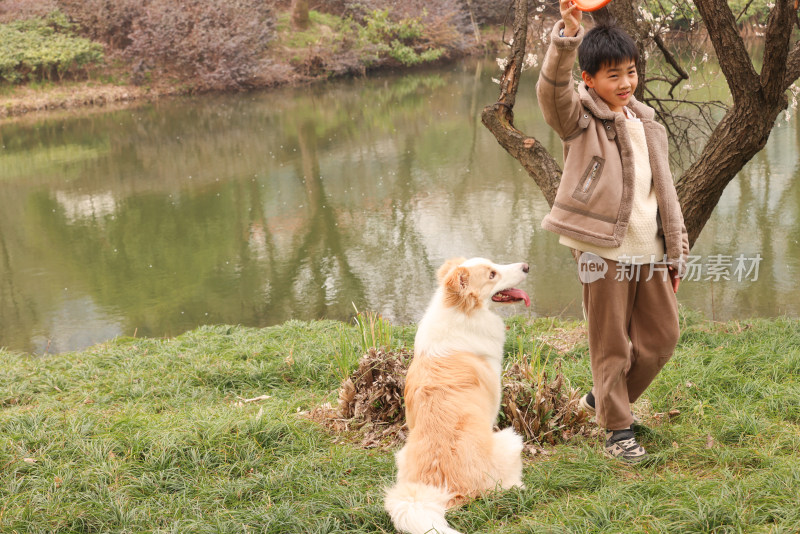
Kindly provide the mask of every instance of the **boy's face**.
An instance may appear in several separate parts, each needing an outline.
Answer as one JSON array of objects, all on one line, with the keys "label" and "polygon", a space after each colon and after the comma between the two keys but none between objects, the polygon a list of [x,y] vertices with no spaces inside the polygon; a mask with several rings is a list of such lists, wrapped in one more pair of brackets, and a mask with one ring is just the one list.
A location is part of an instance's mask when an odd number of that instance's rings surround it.
[{"label": "boy's face", "polygon": [[604,100],[612,111],[623,112],[622,108],[628,104],[638,84],[638,76],[635,63],[632,59],[616,64],[605,65],[593,75],[589,75],[586,71],[582,71],[582,77],[587,86],[594,89],[598,96]]}]

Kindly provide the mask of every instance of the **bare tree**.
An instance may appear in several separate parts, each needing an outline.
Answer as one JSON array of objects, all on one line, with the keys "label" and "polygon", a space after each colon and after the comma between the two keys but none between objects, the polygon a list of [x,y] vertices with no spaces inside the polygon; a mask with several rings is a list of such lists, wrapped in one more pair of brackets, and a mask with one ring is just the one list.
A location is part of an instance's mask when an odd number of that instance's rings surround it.
[{"label": "bare tree", "polygon": [[[792,42],[793,25],[798,24],[795,0],[776,0],[768,16],[762,67],[759,73],[753,65],[737,26],[737,17],[724,0],[694,0],[717,56],[721,70],[731,91],[732,103],[721,120],[714,126],[703,149],[677,181],[676,187],[682,207],[691,245],[695,242],[718,202],[725,188],[749,160],[765,146],[777,117],[788,105],[787,90],[800,76],[800,41]],[[528,17],[528,1],[514,0],[514,38],[510,56],[501,80],[500,95],[497,102],[484,108],[481,120],[507,151],[520,162],[541,189],[548,203],[552,205],[562,172],[560,166],[539,141],[524,134],[513,126],[513,108],[525,54]],[[672,63],[679,82],[686,74],[658,36],[643,23],[637,0],[616,0],[598,13],[598,17],[613,17],[633,36],[642,51],[654,46],[663,52],[667,63]],[[647,66],[644,62],[640,67],[640,84],[638,97],[648,102],[646,76]],[[658,110],[658,98],[651,94],[652,101]]]}]

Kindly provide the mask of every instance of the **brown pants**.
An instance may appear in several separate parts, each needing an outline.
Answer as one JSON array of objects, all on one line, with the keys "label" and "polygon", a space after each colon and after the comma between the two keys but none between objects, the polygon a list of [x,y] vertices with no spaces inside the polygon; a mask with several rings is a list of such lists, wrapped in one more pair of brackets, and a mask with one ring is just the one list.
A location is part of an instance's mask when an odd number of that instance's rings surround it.
[{"label": "brown pants", "polygon": [[629,405],[640,397],[672,355],[679,337],[679,322],[677,301],[665,268],[648,264],[636,266],[621,265],[611,260],[606,260],[608,267],[605,277],[583,285],[583,299],[587,320],[594,397],[598,423],[608,430],[627,429],[633,421]]}]

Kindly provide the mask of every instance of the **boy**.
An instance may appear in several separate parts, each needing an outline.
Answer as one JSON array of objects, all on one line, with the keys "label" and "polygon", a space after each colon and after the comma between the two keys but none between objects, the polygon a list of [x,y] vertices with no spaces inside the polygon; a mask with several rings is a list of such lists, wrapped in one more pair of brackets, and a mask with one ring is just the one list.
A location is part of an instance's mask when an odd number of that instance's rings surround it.
[{"label": "boy", "polygon": [[[654,110],[633,98],[638,80],[636,69],[637,49],[632,39],[618,27],[598,26],[584,34],[580,13],[570,0],[559,0],[562,19],[555,25],[537,84],[537,97],[546,122],[559,134],[564,146],[564,170],[554,205],[542,223],[543,228],[559,234],[561,243],[571,248],[578,263],[583,289],[583,304],[587,320],[593,389],[581,399],[581,407],[596,414],[597,422],[606,428],[605,454],[633,464],[647,456],[635,438],[630,404],[639,398],[671,356],[679,337],[678,310],[673,286],[683,274],[689,250],[687,234],[668,163],[668,144],[665,127],[653,121]],[[577,51],[582,80],[576,92],[573,88],[572,69]]]}]

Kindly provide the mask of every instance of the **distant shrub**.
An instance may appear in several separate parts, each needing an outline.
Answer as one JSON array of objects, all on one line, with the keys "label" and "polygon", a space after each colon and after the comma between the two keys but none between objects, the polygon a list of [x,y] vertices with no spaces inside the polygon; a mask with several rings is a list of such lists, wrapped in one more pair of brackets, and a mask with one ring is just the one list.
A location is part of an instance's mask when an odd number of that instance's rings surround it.
[{"label": "distant shrub", "polygon": [[101,45],[73,35],[73,27],[64,14],[57,11],[45,17],[36,17],[0,25],[0,79],[6,82],[17,83],[32,80],[51,79],[62,79],[66,76],[74,75],[88,65],[102,61],[103,57],[103,49]]},{"label": "distant shrub", "polygon": [[273,32],[273,16],[271,8],[262,0],[185,0],[179,3],[168,0],[152,0],[148,6],[143,17],[136,19],[129,49],[131,55],[154,63],[153,67],[168,71],[175,70],[180,74],[197,80],[199,90],[244,87],[257,76],[259,66]]},{"label": "distant shrub", "polygon": [[[344,16],[349,17],[360,25],[367,26],[377,13],[388,12],[390,20],[397,21],[412,19],[417,20],[424,28],[424,43],[429,48],[443,48],[445,52],[462,50],[467,47],[468,39],[473,33],[465,0],[405,0],[401,2],[390,0],[344,0],[339,1],[328,0],[318,2],[333,12],[342,12]],[[341,3],[344,7],[337,7]]]},{"label": "distant shrub", "polygon": [[366,16],[359,30],[359,37],[367,46],[372,45],[380,55],[392,58],[407,66],[435,60],[444,55],[444,49],[433,47],[427,38],[425,25],[420,17],[412,17],[395,20],[389,15],[389,9],[373,11]]},{"label": "distant shrub", "polygon": [[275,19],[271,2],[259,0],[109,0],[57,0],[62,7],[85,31],[88,36],[106,43],[129,58],[133,65],[134,82],[144,80],[148,72],[172,75],[189,82],[198,90],[241,88],[257,84],[265,63],[264,56],[268,43],[274,36]]},{"label": "distant shrub", "polygon": [[23,20],[35,17],[43,17],[58,9],[56,0],[0,0],[0,23],[4,23],[19,20]]},{"label": "distant shrub", "polygon": [[122,50],[128,47],[131,43],[130,35],[133,30],[134,21],[144,15],[147,0],[56,0],[61,10],[68,14],[71,19],[82,28],[82,32],[85,36],[102,42],[117,50]]},{"label": "distant shrub", "polygon": [[435,48],[442,48],[452,51],[463,50],[472,39],[473,33],[465,0],[438,0],[431,2],[423,0],[405,0],[401,2],[397,2],[394,9],[397,17],[419,17],[424,25],[426,38],[430,47]]}]

